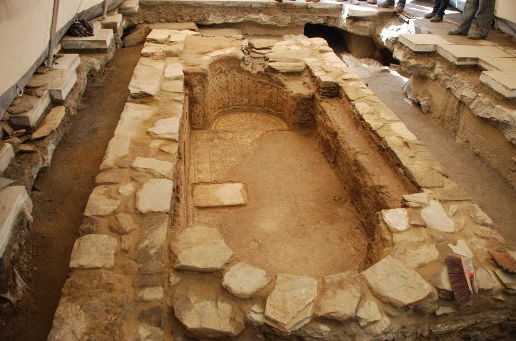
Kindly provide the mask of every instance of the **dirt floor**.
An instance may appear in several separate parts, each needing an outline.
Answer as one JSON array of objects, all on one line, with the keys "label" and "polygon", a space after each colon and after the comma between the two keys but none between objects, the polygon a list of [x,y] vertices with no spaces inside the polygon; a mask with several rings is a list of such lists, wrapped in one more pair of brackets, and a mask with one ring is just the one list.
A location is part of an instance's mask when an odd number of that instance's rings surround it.
[{"label": "dirt floor", "polygon": [[78,236],[78,229],[82,221],[84,209],[89,196],[94,187],[94,179],[97,173],[108,143],[112,135],[128,95],[127,87],[140,54],[141,46],[130,48],[118,49],[114,57],[103,71],[90,77],[78,114],[69,132],[56,149],[50,168],[38,176],[32,193],[34,222],[25,247],[26,253],[23,260],[22,275],[28,284],[29,290],[16,309],[16,315],[7,321],[6,326],[0,329],[0,340],[33,341],[46,340],[52,324],[53,316],[59,300],[61,289],[68,275],[70,254],[75,240]]},{"label": "dirt floor", "polygon": [[[280,121],[276,127],[268,120],[254,120],[247,125],[235,119],[235,125],[218,122],[216,130],[193,131],[192,136],[194,153],[191,169],[194,173],[194,182],[242,182],[247,188],[248,202],[244,207],[202,208],[194,210],[194,221],[198,223],[210,223],[219,228],[226,242],[241,260],[271,272],[319,277],[358,268],[366,255],[367,241],[355,208],[351,202],[351,194],[343,188],[337,176],[319,149],[313,131],[284,130]],[[219,130],[222,125],[227,130]]]}]

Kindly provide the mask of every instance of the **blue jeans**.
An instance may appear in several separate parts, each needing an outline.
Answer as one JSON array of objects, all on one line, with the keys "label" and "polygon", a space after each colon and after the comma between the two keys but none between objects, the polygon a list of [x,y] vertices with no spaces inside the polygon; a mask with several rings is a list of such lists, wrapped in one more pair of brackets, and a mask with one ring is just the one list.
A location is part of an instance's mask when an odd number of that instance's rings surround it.
[{"label": "blue jeans", "polygon": [[445,13],[445,11],[449,4],[449,0],[435,0],[434,8],[433,9],[433,13],[436,13],[437,15],[438,16],[443,17]]},{"label": "blue jeans", "polygon": [[493,20],[494,12],[495,0],[467,0],[464,11],[463,16],[463,20],[461,24],[457,27],[457,31],[461,32],[463,34],[467,34],[476,15],[477,27],[477,31],[478,35],[484,38],[486,37],[488,33]]}]

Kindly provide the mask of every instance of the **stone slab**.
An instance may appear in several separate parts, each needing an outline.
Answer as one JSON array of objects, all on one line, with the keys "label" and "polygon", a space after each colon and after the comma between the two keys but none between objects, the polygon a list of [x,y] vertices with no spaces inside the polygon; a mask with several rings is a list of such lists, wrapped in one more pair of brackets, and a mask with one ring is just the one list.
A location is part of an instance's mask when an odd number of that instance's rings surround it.
[{"label": "stone slab", "polygon": [[118,243],[116,238],[107,235],[99,234],[91,234],[78,238],[75,243],[72,252],[70,262],[70,268],[110,268],[114,267],[115,261],[115,254]]},{"label": "stone slab", "polygon": [[94,189],[90,195],[88,200],[84,214],[86,216],[104,216],[108,215],[112,213],[119,207],[121,203],[121,199],[112,199],[109,194],[110,187],[105,185],[101,185],[94,188]]},{"label": "stone slab", "polygon": [[78,37],[66,36],[62,38],[61,43],[63,49],[68,50],[106,50],[114,44],[114,37],[113,30],[109,29],[101,29],[95,31],[93,36],[89,37]]},{"label": "stone slab", "polygon": [[9,186],[0,190],[0,257],[2,256],[7,246],[17,219],[20,213],[26,208],[30,211],[32,206],[31,200],[24,186]]},{"label": "stone slab", "polygon": [[230,268],[224,275],[222,285],[231,293],[240,298],[246,299],[250,297],[259,290],[263,288],[271,281],[271,277],[263,270],[245,263],[239,262]]},{"label": "stone slab", "polygon": [[232,257],[234,252],[226,245],[224,241],[220,240],[200,244],[179,252],[177,254],[176,262],[174,266],[176,269],[203,272],[213,272],[222,270]]},{"label": "stone slab", "polygon": [[170,162],[156,159],[150,158],[137,157],[132,163],[132,167],[139,170],[148,170],[172,180],[174,173],[174,168],[175,164]]},{"label": "stone slab", "polygon": [[239,311],[228,299],[202,290],[186,287],[175,291],[173,307],[175,315],[189,333],[198,338],[217,338],[223,340],[233,339],[245,329],[244,317]]},{"label": "stone slab", "polygon": [[516,58],[494,58],[480,58],[478,65],[488,71],[497,71],[516,72]]},{"label": "stone slab", "polygon": [[110,141],[108,145],[107,150],[102,163],[100,167],[101,170],[109,168],[116,166],[119,159],[129,154],[130,144],[130,139],[126,137],[117,136],[115,135]]},{"label": "stone slab", "polygon": [[166,213],[170,212],[174,185],[172,181],[165,179],[152,179],[144,183],[143,187],[137,192],[136,199],[136,204],[137,208],[141,213],[156,212],[164,212]]},{"label": "stone slab", "polygon": [[148,42],[153,42],[162,44],[166,42],[169,38],[171,34],[171,31],[166,29],[161,29],[155,28],[147,35],[146,40]]},{"label": "stone slab", "polygon": [[435,52],[438,45],[450,44],[440,36],[435,34],[401,34],[398,38],[399,42],[400,42],[414,52]]},{"label": "stone slab", "polygon": [[311,320],[314,309],[317,296],[317,280],[313,278],[304,276],[297,276],[282,274],[278,274],[274,289],[268,297],[266,302],[265,315],[265,322],[273,327],[278,329],[283,332],[290,332],[300,328],[306,324]]},{"label": "stone slab", "polygon": [[401,261],[407,265],[412,268],[418,268],[422,266],[426,265],[438,259],[439,257],[439,253],[435,245],[416,245],[406,245],[395,247],[391,255]]},{"label": "stone slab", "polygon": [[12,161],[15,157],[14,149],[10,143],[2,143],[2,145],[0,149],[0,174],[4,174],[3,173],[8,167]]},{"label": "stone slab", "polygon": [[194,184],[193,195],[193,202],[196,207],[210,207],[233,206],[239,206],[247,204],[247,192],[243,183],[224,183],[222,184]]},{"label": "stone slab", "polygon": [[355,318],[355,313],[361,297],[362,293],[358,274],[350,271],[347,272],[336,274],[324,277],[322,289],[319,297],[316,311],[316,315],[327,318],[343,322],[347,320]]},{"label": "stone slab", "polygon": [[56,59],[54,59],[54,63],[52,68],[55,70],[76,70],[77,68],[80,64],[80,58],[79,54],[74,54],[70,53],[68,54],[64,54],[60,57]]},{"label": "stone slab", "polygon": [[432,287],[415,271],[402,262],[391,256],[387,256],[377,263],[361,273],[364,278],[367,282],[374,295],[383,301],[399,308],[415,304],[431,296],[433,292]]},{"label": "stone slab", "polygon": [[102,29],[110,29],[114,31],[114,33],[121,33],[123,30],[123,15],[119,13],[111,15],[108,15],[103,19],[100,20],[101,24]]},{"label": "stone slab", "polygon": [[13,127],[18,127],[23,128],[34,129],[49,105],[51,101],[50,95],[48,91],[44,91],[41,97],[25,95],[22,96],[21,100],[29,102],[31,107],[28,111],[16,114],[11,114],[12,106],[6,111],[10,112],[9,121]]},{"label": "stone slab", "polygon": [[425,222],[427,227],[438,230],[444,232],[455,232],[455,224],[453,220],[449,218],[441,204],[435,200],[430,200],[429,205],[421,210],[421,216]]},{"label": "stone slab", "polygon": [[374,17],[378,15],[378,12],[374,8],[355,5],[349,5],[345,4],[344,7],[344,12],[347,17],[354,18],[363,18]]},{"label": "stone slab", "polygon": [[459,45],[444,44],[437,47],[437,53],[455,65],[476,65],[481,57],[490,58],[501,58],[499,57],[507,58],[512,56],[510,54],[494,46],[485,45],[483,46]]},{"label": "stone slab", "polygon": [[356,314],[358,318],[360,327],[368,326],[366,325],[382,320],[382,315],[379,309],[378,305],[373,299],[369,297],[365,297],[360,303],[357,309]]},{"label": "stone slab", "polygon": [[158,95],[161,87],[162,77],[165,65],[164,61],[158,60],[153,60],[149,58],[141,57],[135,69],[129,85],[129,90],[132,97],[143,97],[150,96],[154,97]]},{"label": "stone slab", "polygon": [[511,98],[516,98],[516,71],[509,72],[507,71],[483,71],[480,76],[480,81],[500,94],[506,98],[513,99]]},{"label": "stone slab", "polygon": [[168,65],[167,65],[165,69],[164,74],[165,79],[170,80],[181,80],[184,78],[183,69],[183,65],[180,63],[172,63]]},{"label": "stone slab", "polygon": [[55,107],[47,114],[42,123],[37,129],[31,136],[31,140],[42,138],[48,136],[52,131],[56,130],[59,126],[66,113],[66,107],[62,106]]},{"label": "stone slab", "polygon": [[406,209],[402,208],[396,208],[394,209],[382,210],[382,215],[383,219],[388,226],[392,232],[398,232],[406,230],[409,228],[408,214]]},{"label": "stone slab", "polygon": [[125,16],[131,16],[139,12],[139,0],[126,0],[121,4],[119,5],[118,9],[119,13],[120,13]]}]

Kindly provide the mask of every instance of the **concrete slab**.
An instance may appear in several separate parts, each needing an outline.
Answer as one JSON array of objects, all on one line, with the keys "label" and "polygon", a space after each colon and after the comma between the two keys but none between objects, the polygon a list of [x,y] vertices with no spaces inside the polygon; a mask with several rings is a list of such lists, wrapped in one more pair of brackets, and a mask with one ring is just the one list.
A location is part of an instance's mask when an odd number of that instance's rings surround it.
[{"label": "concrete slab", "polygon": [[17,218],[26,205],[31,205],[31,200],[24,186],[10,186],[0,190],[0,257],[3,255],[13,231],[14,226]]},{"label": "concrete slab", "polygon": [[483,57],[479,59],[478,65],[488,71],[504,71],[511,72],[516,71],[516,58],[487,58]]},{"label": "concrete slab", "polygon": [[500,94],[506,98],[516,98],[516,71],[511,72],[499,71],[483,71],[480,77],[480,81]]},{"label": "concrete slab", "polygon": [[102,30],[103,29],[110,29],[114,31],[114,33],[121,33],[123,30],[123,22],[124,20],[122,14],[115,14],[111,15],[108,15],[104,20],[100,20]]},{"label": "concrete slab", "polygon": [[461,45],[456,45],[444,44],[437,47],[437,53],[439,54],[449,61],[456,65],[476,65],[480,58],[508,58],[512,55],[494,46],[483,46]]},{"label": "concrete slab", "polygon": [[401,34],[398,38],[399,41],[410,49],[415,52],[435,52],[438,45],[450,44],[440,36],[433,34]]},{"label": "concrete slab", "polygon": [[80,58],[79,54],[65,54],[60,57],[54,60],[53,70],[76,70],[77,68],[80,64]]},{"label": "concrete slab", "polygon": [[33,106],[30,109],[24,112],[17,113],[13,113],[13,105],[7,110],[10,114],[9,119],[10,124],[14,127],[21,128],[34,129],[44,113],[51,101],[49,91],[44,91],[41,97],[25,95],[22,96],[22,100],[27,101]]},{"label": "concrete slab", "polygon": [[343,5],[344,9],[344,15],[345,17],[356,18],[365,18],[370,17],[377,16],[378,11],[374,8],[370,7],[366,7],[355,5],[345,5],[347,4]]},{"label": "concrete slab", "polygon": [[107,50],[114,42],[114,35],[112,29],[101,29],[96,31],[92,37],[77,37],[65,36],[61,41],[62,48],[66,50]]},{"label": "concrete slab", "polygon": [[9,165],[14,158],[15,154],[11,144],[9,143],[3,143],[3,144],[0,148],[0,174],[2,174]]},{"label": "concrete slab", "polygon": [[194,184],[193,197],[195,207],[209,207],[232,206],[238,206],[247,204],[247,193],[244,184],[240,183],[225,183],[221,184]]}]

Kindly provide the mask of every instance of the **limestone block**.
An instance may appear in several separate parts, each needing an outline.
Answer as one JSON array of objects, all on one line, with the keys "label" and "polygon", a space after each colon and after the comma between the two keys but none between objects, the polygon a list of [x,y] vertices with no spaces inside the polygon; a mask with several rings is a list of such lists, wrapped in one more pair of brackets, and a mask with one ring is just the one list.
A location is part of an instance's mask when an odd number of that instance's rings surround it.
[{"label": "limestone block", "polygon": [[488,71],[499,71],[512,72],[516,72],[516,58],[484,58],[479,59],[478,65]]},{"label": "limestone block", "polygon": [[64,54],[58,58],[54,59],[53,67],[51,67],[55,70],[76,70],[77,68],[80,64],[80,58],[79,54],[74,54],[70,53],[68,54]]},{"label": "limestone block", "polygon": [[50,103],[50,95],[48,91],[44,91],[41,97],[26,95],[21,96],[19,105],[12,105],[6,110],[10,113],[9,122],[15,127],[27,128],[31,129],[35,128],[40,119]]},{"label": "limestone block", "polygon": [[129,85],[129,90],[132,97],[143,97],[150,96],[154,97],[158,95],[161,87],[162,77],[165,65],[164,61],[158,60],[153,60],[149,58],[141,57],[135,69]]},{"label": "limestone block", "polygon": [[259,290],[263,288],[271,281],[271,277],[263,270],[245,263],[239,262],[233,266],[225,273],[222,284],[227,290],[236,296],[245,299],[250,297]]},{"label": "limestone block", "polygon": [[130,138],[134,138],[138,136],[142,130],[141,127],[144,122],[150,118],[157,112],[157,108],[150,106],[146,105],[127,102],[125,105],[119,121],[115,130],[115,136]]},{"label": "limestone block", "polygon": [[422,162],[416,162],[412,164],[410,163],[405,165],[407,170],[412,177],[420,187],[428,188],[441,187],[444,185],[444,177],[428,165]]},{"label": "limestone block", "polygon": [[138,292],[137,297],[139,300],[146,301],[160,301],[163,299],[164,293],[164,288],[161,286],[157,286],[155,287],[151,287],[145,288]]},{"label": "limestone block", "polygon": [[401,261],[407,265],[412,268],[418,268],[427,264],[431,263],[439,258],[439,253],[435,245],[404,245],[402,246],[396,246],[391,254],[394,257]]},{"label": "limestone block", "polygon": [[168,65],[165,69],[164,74],[165,79],[170,80],[182,80],[184,77],[183,71],[183,67],[181,63],[173,63]]},{"label": "limestone block", "polygon": [[299,73],[304,71],[306,64],[303,62],[268,62],[267,67],[273,70],[283,73]]},{"label": "limestone block", "polygon": [[116,222],[110,225],[111,230],[112,230],[117,233],[122,234],[127,234],[134,230],[138,228],[137,224],[134,222],[133,215],[126,213],[119,213],[114,217],[116,218]]},{"label": "limestone block", "polygon": [[264,307],[256,304],[251,307],[251,308],[247,315],[247,319],[252,325],[257,326],[261,326],[265,324]]},{"label": "limestone block", "polygon": [[469,258],[473,258],[473,253],[469,247],[468,246],[465,240],[461,239],[457,241],[456,245],[450,244],[448,244],[449,248],[451,249],[453,253]]},{"label": "limestone block", "polygon": [[104,19],[101,19],[101,27],[104,29],[110,29],[114,31],[114,33],[122,33],[123,29],[123,15],[119,13],[111,15],[107,15]]},{"label": "limestone block", "polygon": [[99,169],[104,169],[116,166],[119,159],[129,154],[130,143],[130,139],[126,137],[117,136],[115,135],[110,141],[108,145],[107,150],[102,163]]},{"label": "limestone block", "polygon": [[112,213],[119,207],[121,203],[121,199],[112,199],[109,194],[109,187],[105,185],[101,185],[94,188],[88,200],[84,214],[86,216],[104,216],[108,215]]},{"label": "limestone block", "polygon": [[96,176],[95,181],[96,184],[116,184],[125,181],[125,177],[128,175],[128,171],[125,169],[118,169],[114,168],[116,169],[110,169],[103,171]]},{"label": "limestone block", "polygon": [[371,289],[375,296],[385,302],[400,308],[408,305],[412,305],[431,297],[433,293],[432,287],[415,271],[402,262],[391,256],[387,256],[377,263],[361,273]]},{"label": "limestone block", "polygon": [[430,280],[432,285],[438,289],[444,291],[451,293],[452,289],[451,286],[447,269],[448,268],[444,265],[439,268],[432,276],[431,280]]},{"label": "limestone block", "polygon": [[153,172],[163,176],[169,179],[173,179],[174,171],[175,164],[170,162],[156,159],[150,158],[137,157],[132,163],[132,167],[139,170],[149,170]]},{"label": "limestone block", "polygon": [[260,50],[264,49],[268,49],[272,48],[277,41],[278,40],[272,39],[253,39],[249,41],[250,46],[255,49]]},{"label": "limestone block", "polygon": [[402,244],[422,243],[429,240],[428,230],[421,228],[413,228],[402,232],[393,234],[393,241],[395,245]]},{"label": "limestone block", "polygon": [[177,257],[174,267],[177,269],[187,270],[203,272],[212,272],[222,270],[233,256],[232,250],[227,246],[223,240],[218,238],[214,240],[201,240],[190,247],[185,247],[180,244],[173,249]]},{"label": "limestone block", "polygon": [[143,187],[137,192],[136,199],[136,204],[137,208],[141,213],[154,212],[163,212],[167,213],[170,211],[174,185],[172,181],[165,179],[152,179],[144,183]]},{"label": "limestone block", "polygon": [[376,302],[372,299],[366,296],[360,303],[360,305],[357,310],[356,315],[358,317],[360,326],[364,327],[371,323],[379,321],[382,319],[382,315],[380,311]]},{"label": "limestone block", "polygon": [[428,195],[425,191],[420,193],[408,194],[402,195],[403,198],[407,206],[410,207],[418,208],[427,205],[429,201]]},{"label": "limestone block", "polygon": [[64,36],[61,41],[62,48],[66,50],[106,50],[111,47],[114,43],[114,37],[113,30],[109,29],[98,29],[100,30],[95,30],[94,35],[89,37],[80,37]]},{"label": "limestone block", "polygon": [[306,324],[311,320],[317,296],[317,280],[311,277],[280,274],[277,275],[276,284],[274,289],[267,299],[265,313],[265,322],[270,325],[284,332],[291,332],[301,327]]},{"label": "limestone block", "polygon": [[42,138],[48,136],[52,131],[56,130],[59,126],[66,113],[66,108],[63,106],[59,106],[53,108],[46,116],[41,124],[37,129],[31,136],[31,140]]},{"label": "limestone block", "polygon": [[115,254],[118,243],[116,239],[110,236],[101,234],[89,234],[77,239],[74,245],[72,252],[70,263],[70,268],[112,268],[115,263]]},{"label": "limestone block", "polygon": [[398,208],[394,209],[382,210],[382,215],[383,219],[388,226],[392,232],[398,232],[406,230],[409,228],[408,215],[407,210],[402,208]]},{"label": "limestone block", "polygon": [[444,232],[455,232],[455,224],[453,220],[448,217],[444,209],[440,203],[435,200],[431,200],[428,206],[422,209],[421,216],[425,222],[427,227],[438,230]]},{"label": "limestone block", "polygon": [[482,267],[480,267],[475,271],[475,275],[474,280],[476,281],[479,291],[487,291],[492,289],[496,287],[498,285],[497,284],[490,272]]},{"label": "limestone block", "polygon": [[244,318],[240,312],[236,309],[230,301],[223,297],[193,288],[183,288],[180,290],[176,290],[174,296],[174,305],[173,303],[174,314],[187,330],[191,334],[196,337],[205,338],[216,338],[227,339],[235,337],[245,329]]},{"label": "limestone block", "polygon": [[496,269],[495,272],[498,278],[502,283],[507,290],[512,293],[516,293],[516,274],[510,274],[503,271],[499,269]]},{"label": "limestone block", "polygon": [[361,297],[362,295],[359,276],[356,273],[350,271],[341,273],[324,277],[323,285],[316,309],[316,315],[343,322],[349,319],[355,318],[355,313]]},{"label": "limestone block", "polygon": [[511,72],[505,71],[483,71],[480,77],[480,81],[500,94],[506,98],[516,98],[516,71]]},{"label": "limestone block", "polygon": [[30,213],[32,206],[31,200],[24,186],[9,186],[0,190],[0,257],[2,257],[11,236],[17,220],[19,216],[25,208]]},{"label": "limestone block", "polygon": [[162,58],[167,57],[179,57],[184,47],[182,44],[169,45],[157,44],[159,43],[146,42],[143,49],[141,51],[141,56],[144,57]]},{"label": "limestone block", "polygon": [[193,202],[196,207],[209,207],[232,206],[238,206],[247,204],[247,192],[243,183],[224,183],[222,184],[194,184],[193,195]]},{"label": "limestone block", "polygon": [[162,44],[166,42],[169,38],[171,34],[171,31],[166,29],[162,29],[154,28],[149,34],[146,39],[147,40],[145,41],[158,43]]},{"label": "limestone block", "polygon": [[14,159],[15,155],[12,145],[9,143],[2,143],[0,150],[0,174],[4,174],[3,173],[7,168],[10,164],[13,159]]}]

